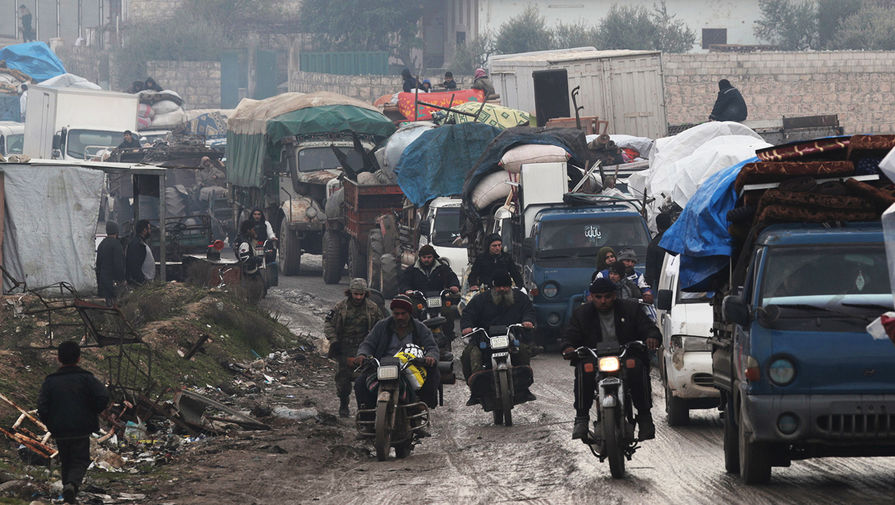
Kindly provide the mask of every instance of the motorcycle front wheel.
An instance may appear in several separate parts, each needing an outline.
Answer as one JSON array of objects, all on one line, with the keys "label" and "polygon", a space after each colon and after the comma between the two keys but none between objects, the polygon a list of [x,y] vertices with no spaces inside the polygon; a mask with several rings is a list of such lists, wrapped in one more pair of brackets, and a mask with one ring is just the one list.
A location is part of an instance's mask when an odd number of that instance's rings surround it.
[{"label": "motorcycle front wheel", "polygon": [[503,424],[508,427],[513,424],[511,411],[513,406],[512,392],[510,391],[509,380],[509,370],[502,370],[499,375],[500,391],[500,403],[503,416]]},{"label": "motorcycle front wheel", "polygon": [[610,471],[613,478],[620,478],[624,477],[625,471],[625,460],[623,440],[618,417],[620,412],[615,408],[607,408],[602,411],[603,416],[601,421],[605,447],[605,453],[609,461]]},{"label": "motorcycle front wheel", "polygon": [[390,443],[391,427],[389,421],[389,402],[385,401],[381,401],[377,403],[375,423],[375,434],[374,445],[378,461],[385,461],[388,457],[390,450]]}]

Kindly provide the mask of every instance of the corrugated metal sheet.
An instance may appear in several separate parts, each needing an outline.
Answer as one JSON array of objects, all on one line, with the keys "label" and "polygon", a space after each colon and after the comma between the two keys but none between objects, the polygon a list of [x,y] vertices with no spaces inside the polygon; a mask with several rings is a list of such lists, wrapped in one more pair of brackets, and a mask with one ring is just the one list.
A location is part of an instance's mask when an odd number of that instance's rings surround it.
[{"label": "corrugated metal sheet", "polygon": [[388,52],[302,52],[300,56],[300,70],[304,72],[325,73],[343,75],[388,75]]},{"label": "corrugated metal sheet", "polygon": [[531,75],[533,71],[566,68],[569,76],[569,89],[581,86],[577,103],[585,108],[579,113],[583,116],[597,116],[602,120],[609,120],[609,132],[657,138],[665,135],[667,128],[661,53],[653,51],[598,51],[586,48],[581,50],[548,51],[492,58],[491,63],[491,78],[504,106],[531,112],[535,110],[533,79]]}]

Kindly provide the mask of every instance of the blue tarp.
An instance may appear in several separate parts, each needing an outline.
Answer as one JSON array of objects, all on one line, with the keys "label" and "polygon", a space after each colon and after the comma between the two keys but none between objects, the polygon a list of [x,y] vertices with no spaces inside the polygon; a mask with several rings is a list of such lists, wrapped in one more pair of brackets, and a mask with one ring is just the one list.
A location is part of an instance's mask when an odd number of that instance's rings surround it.
[{"label": "blue tarp", "polygon": [[679,276],[681,289],[697,290],[707,288],[704,284],[710,277],[727,267],[733,250],[733,241],[728,231],[727,213],[734,208],[737,198],[734,183],[737,176],[744,165],[759,160],[753,157],[716,173],[700,186],[689,201],[679,217],[663,236],[659,245],[666,250],[682,255]]},{"label": "blue tarp", "polygon": [[20,71],[28,75],[36,82],[40,82],[65,73],[64,65],[46,43],[37,41],[8,46],[0,50],[0,60],[5,60],[8,68]]},{"label": "blue tarp", "polygon": [[444,125],[424,132],[416,140],[406,147],[396,167],[398,182],[404,194],[415,206],[419,207],[436,197],[461,194],[465,177],[485,150],[488,144],[502,131],[492,126],[480,123],[464,123],[453,125]]}]

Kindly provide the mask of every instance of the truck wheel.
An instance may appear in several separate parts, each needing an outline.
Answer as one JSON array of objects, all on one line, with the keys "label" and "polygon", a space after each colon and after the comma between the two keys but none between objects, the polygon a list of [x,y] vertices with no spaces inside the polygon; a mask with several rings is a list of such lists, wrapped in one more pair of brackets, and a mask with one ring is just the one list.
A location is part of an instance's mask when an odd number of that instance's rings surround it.
[{"label": "truck wheel", "polygon": [[771,466],[769,456],[770,448],[767,443],[749,441],[751,432],[747,431],[742,418],[742,409],[741,407],[738,423],[739,431],[738,443],[740,475],[743,482],[748,485],[759,484],[764,484],[770,481],[771,474]]},{"label": "truck wheel", "polygon": [[338,234],[329,230],[325,230],[323,237],[323,278],[325,283],[330,284],[337,284],[341,278],[342,268],[344,264],[341,253],[341,247]]},{"label": "truck wheel", "polygon": [[286,276],[291,276],[298,275],[300,271],[301,255],[301,245],[299,237],[289,229],[285,220],[280,226],[279,234],[280,244],[279,256],[278,260],[280,273]]},{"label": "truck wheel", "polygon": [[665,389],[665,408],[667,416],[667,421],[668,425],[673,427],[678,426],[683,426],[689,424],[689,409],[684,399],[674,397],[670,389],[666,384]]},{"label": "truck wheel", "polygon": [[381,232],[377,229],[373,229],[368,236],[367,255],[367,274],[368,284],[371,289],[380,290],[380,265],[382,250],[382,241]]},{"label": "truck wheel", "polygon": [[348,270],[349,278],[366,278],[366,259],[361,252],[359,243],[356,238],[352,237],[349,239],[348,252]]},{"label": "truck wheel", "polygon": [[739,473],[739,460],[738,431],[736,423],[734,419],[734,410],[732,406],[732,402],[727,402],[727,407],[723,414],[723,445],[725,469],[728,473],[735,474]]},{"label": "truck wheel", "polygon": [[397,294],[398,284],[398,265],[397,260],[393,254],[386,253],[381,256],[380,273],[380,284],[383,297],[388,299],[393,297]]}]

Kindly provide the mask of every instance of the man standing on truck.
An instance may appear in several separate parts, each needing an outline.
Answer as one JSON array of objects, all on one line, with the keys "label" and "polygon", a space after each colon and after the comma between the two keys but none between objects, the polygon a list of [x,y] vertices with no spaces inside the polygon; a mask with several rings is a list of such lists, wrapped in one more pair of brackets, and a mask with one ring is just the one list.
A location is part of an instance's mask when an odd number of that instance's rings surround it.
[{"label": "man standing on truck", "polygon": [[[583,346],[594,348],[599,344],[624,344],[637,340],[644,340],[649,351],[657,349],[661,337],[658,327],[648,318],[638,302],[618,299],[615,285],[606,278],[598,278],[589,286],[590,302],[576,308],[573,312],[570,323],[566,330],[562,353],[565,359],[573,359],[577,348]],[[649,373],[649,356],[634,356],[634,366],[626,368],[626,384],[630,389],[632,402],[637,411],[637,419],[639,427],[638,438],[642,440],[655,438],[655,430],[650,411],[652,406]],[[574,406],[576,413],[572,439],[584,439],[588,432],[589,414],[595,395],[595,373],[584,373],[580,381],[576,373],[574,384]]]},{"label": "man standing on truck", "polygon": [[324,331],[325,336],[330,343],[328,357],[336,360],[338,367],[335,376],[336,389],[340,402],[339,413],[340,417],[349,417],[349,400],[353,379],[353,367],[348,364],[348,358],[354,356],[360,344],[378,321],[388,316],[369,298],[367,284],[364,279],[357,278],[350,280],[349,287],[345,292],[346,299],[338,302],[325,318]]},{"label": "man standing on truck", "polygon": [[468,278],[470,290],[477,290],[480,284],[487,286],[491,284],[498,272],[507,272],[511,277],[516,286],[521,288],[523,285],[523,279],[519,268],[513,259],[511,255],[503,251],[501,236],[495,233],[486,237],[486,243],[488,243],[488,250],[483,254],[477,257],[470,271]]},{"label": "man standing on truck", "polygon": [[119,149],[132,149],[136,148],[138,149],[142,147],[139,141],[130,130],[126,130],[123,134],[123,141],[116,147]]}]

